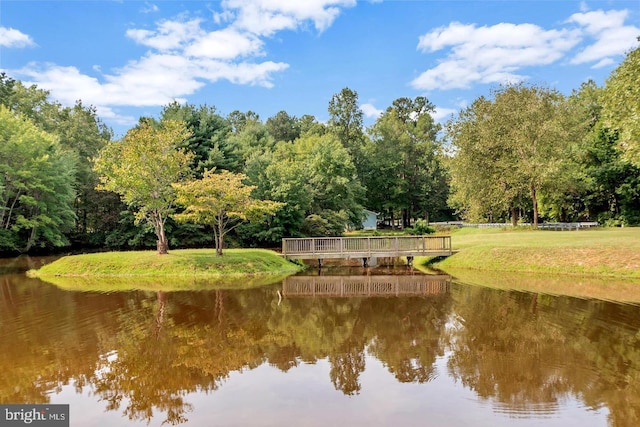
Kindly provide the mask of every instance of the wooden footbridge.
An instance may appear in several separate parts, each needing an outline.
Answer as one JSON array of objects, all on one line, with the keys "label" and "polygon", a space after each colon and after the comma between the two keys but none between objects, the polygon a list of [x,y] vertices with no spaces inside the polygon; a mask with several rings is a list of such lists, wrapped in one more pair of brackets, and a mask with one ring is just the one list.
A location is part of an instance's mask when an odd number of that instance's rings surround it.
[{"label": "wooden footbridge", "polygon": [[380,297],[436,295],[450,292],[451,276],[445,275],[424,275],[391,275],[347,276],[289,276],[284,280],[282,295],[288,297],[321,296],[344,297]]},{"label": "wooden footbridge", "polygon": [[451,236],[373,236],[371,237],[333,237],[311,238],[285,238],[282,242],[282,255],[288,259],[318,259],[321,264],[321,259],[336,258],[350,259],[355,258],[362,258],[366,265],[368,259],[386,257],[407,257],[410,264],[414,256],[448,256],[452,254]]}]

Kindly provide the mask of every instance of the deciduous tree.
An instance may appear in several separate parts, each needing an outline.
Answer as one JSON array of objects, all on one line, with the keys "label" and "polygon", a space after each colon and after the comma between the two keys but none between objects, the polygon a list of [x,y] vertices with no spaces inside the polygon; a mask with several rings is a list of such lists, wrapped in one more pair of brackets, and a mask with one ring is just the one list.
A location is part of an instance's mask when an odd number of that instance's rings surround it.
[{"label": "deciduous tree", "polygon": [[439,146],[435,138],[441,126],[435,122],[431,115],[436,109],[425,97],[418,97],[414,99],[399,98],[380,116],[371,130],[372,141],[367,147],[367,167],[364,174],[370,208],[383,211],[402,211],[403,226],[410,226],[411,219],[418,217],[426,217],[437,210],[432,198],[444,177],[438,156]]},{"label": "deciduous tree", "polygon": [[363,212],[361,202],[365,190],[357,179],[354,165],[347,151],[333,133],[322,135],[306,134],[292,143],[279,143],[272,152],[268,151],[251,159],[247,171],[252,183],[257,186],[256,193],[259,197],[287,203],[274,217],[270,230],[258,232],[267,239],[275,241],[284,236],[325,235],[334,235],[342,233],[348,223],[357,224],[361,222]]},{"label": "deciduous tree", "polygon": [[177,203],[185,207],[184,211],[173,216],[179,221],[187,221],[212,226],[214,231],[217,256],[223,255],[224,236],[244,221],[254,221],[275,213],[283,204],[267,200],[258,200],[253,198],[251,194],[255,187],[246,185],[242,182],[247,178],[242,174],[235,174],[224,170],[219,173],[211,170],[205,172],[202,179],[172,184],[177,193]]},{"label": "deciduous tree", "polygon": [[333,95],[329,103],[328,110],[330,117],[328,125],[329,131],[335,134],[339,140],[351,156],[359,177],[362,179],[362,173],[364,158],[363,148],[365,141],[365,136],[363,130],[363,113],[358,104],[358,93],[345,86],[339,93]]},{"label": "deciduous tree", "polygon": [[619,148],[620,133],[608,126],[608,121],[603,118],[602,100],[605,89],[597,87],[593,80],[583,84],[579,90],[574,92],[569,100],[577,106],[575,113],[585,124],[585,134],[576,146],[575,152],[567,162],[575,173],[566,173],[564,178],[572,180],[572,187],[581,190],[573,196],[574,204],[567,207],[575,210],[582,209],[581,215],[587,218],[596,219],[601,223],[613,223],[636,224],[640,223],[640,167],[630,162]]},{"label": "deciduous tree", "polygon": [[571,122],[564,97],[556,91],[544,87],[517,85],[503,87],[496,91],[493,100],[480,99],[449,124],[448,133],[455,150],[455,157],[452,162],[453,182],[456,190],[462,193],[453,197],[467,209],[473,206],[483,207],[484,212],[476,212],[480,215],[488,213],[486,208],[511,209],[514,222],[516,208],[525,206],[525,199],[531,204],[533,223],[537,227],[539,212],[538,204],[541,189],[556,176],[574,138],[575,125]]},{"label": "deciduous tree", "polygon": [[300,136],[301,132],[301,128],[299,120],[295,116],[291,116],[285,111],[279,111],[276,115],[268,118],[265,124],[268,131],[273,138],[278,141],[292,142]]},{"label": "deciduous tree", "polygon": [[491,101],[481,96],[468,107],[460,112],[456,120],[449,121],[447,125],[447,136],[454,150],[452,158],[449,163],[452,189],[449,202],[465,219],[475,221],[494,221],[514,207],[519,192],[505,178],[512,175],[511,168],[514,164],[501,161],[498,142],[491,134]]},{"label": "deciduous tree", "polygon": [[606,125],[612,129],[618,131],[620,138],[620,146],[627,159],[636,166],[640,168],[640,46],[629,53],[619,67],[614,70],[605,85],[603,99],[603,112]]},{"label": "deciduous tree", "polygon": [[57,137],[42,130],[21,114],[9,110],[4,106],[0,106],[0,250],[27,252],[35,245],[65,246],[68,242],[65,235],[73,226],[75,217],[73,207],[75,196],[74,188],[77,158],[73,152],[66,150],[61,146]]},{"label": "deciduous tree", "polygon": [[80,100],[72,107],[64,107],[57,102],[49,99],[49,92],[32,85],[26,86],[0,72],[0,104],[30,120],[38,128],[58,138],[60,146],[66,150],[74,153],[77,157],[75,184],[75,200],[76,222],[73,231],[73,238],[87,241],[89,236],[112,225],[108,218],[117,216],[118,212],[108,209],[104,202],[105,194],[99,194],[95,189],[97,177],[92,168],[91,160],[97,153],[112,137],[112,131],[98,118],[96,109],[91,106],[85,106]]},{"label": "deciduous tree", "polygon": [[190,136],[183,122],[171,121],[160,122],[157,128],[149,121],[142,121],[138,126],[130,130],[121,141],[111,142],[101,150],[95,164],[95,168],[100,178],[99,189],[113,191],[121,195],[123,201],[129,205],[137,208],[136,221],[147,221],[153,225],[157,240],[157,249],[159,254],[167,254],[168,242],[165,233],[165,222],[174,209],[175,191],[171,184],[178,182],[188,174],[193,154],[177,147]]}]

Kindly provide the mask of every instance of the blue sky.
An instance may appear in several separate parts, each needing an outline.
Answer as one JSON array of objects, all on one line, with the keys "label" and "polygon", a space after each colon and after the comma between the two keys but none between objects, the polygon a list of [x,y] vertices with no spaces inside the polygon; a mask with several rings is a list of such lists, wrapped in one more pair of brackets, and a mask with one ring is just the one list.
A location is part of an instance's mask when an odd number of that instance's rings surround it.
[{"label": "blue sky", "polygon": [[78,99],[97,108],[100,118],[120,136],[143,115],[157,117],[162,107],[173,100],[215,106],[222,116],[236,110],[257,112],[264,121],[282,109],[295,116],[312,114],[322,121],[328,120],[327,106],[331,96],[347,86],[357,92],[368,125],[398,97],[426,96],[437,108],[437,119],[443,120],[502,83],[525,82],[550,86],[568,94],[589,78],[601,85],[629,51],[637,46],[640,33],[640,0],[580,1],[426,1],[285,0],[159,1],[58,1],[2,0],[0,4],[0,68],[12,77],[50,91],[52,99],[71,106]]}]

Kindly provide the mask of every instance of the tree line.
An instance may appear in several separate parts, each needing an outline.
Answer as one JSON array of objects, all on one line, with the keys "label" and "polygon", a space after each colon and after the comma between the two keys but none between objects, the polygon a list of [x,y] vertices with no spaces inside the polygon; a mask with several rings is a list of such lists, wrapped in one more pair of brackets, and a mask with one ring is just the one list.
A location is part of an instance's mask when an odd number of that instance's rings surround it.
[{"label": "tree line", "polygon": [[79,102],[66,108],[36,86],[27,86],[2,73],[0,79],[0,254],[47,251],[60,247],[136,248],[217,245],[232,244],[246,246],[277,246],[283,237],[340,235],[347,225],[356,229],[362,220],[364,208],[380,213],[391,227],[409,228],[419,219],[439,221],[463,218],[471,221],[514,222],[595,220],[608,225],[632,225],[640,223],[640,49],[632,50],[601,87],[589,80],[567,96],[546,86],[521,84],[501,86],[475,100],[443,126],[434,120],[435,107],[426,97],[398,98],[370,126],[365,128],[356,90],[345,88],[331,97],[328,107],[329,121],[323,124],[311,115],[296,117],[283,110],[263,121],[254,111],[220,114],[214,106],[171,103],[163,108],[158,118],[144,117],[118,141],[92,108]]}]

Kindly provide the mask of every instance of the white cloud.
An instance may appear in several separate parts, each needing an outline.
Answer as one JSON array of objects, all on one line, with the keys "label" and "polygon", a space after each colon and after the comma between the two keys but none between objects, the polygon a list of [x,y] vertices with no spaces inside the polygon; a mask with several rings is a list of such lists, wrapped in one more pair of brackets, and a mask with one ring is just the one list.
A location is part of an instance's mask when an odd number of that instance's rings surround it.
[{"label": "white cloud", "polygon": [[584,0],[580,2],[579,8],[581,12],[586,12],[590,10],[590,9],[587,3]]},{"label": "white cloud", "polygon": [[56,99],[65,105],[73,105],[76,100],[82,99],[84,103],[94,105],[100,116],[116,124],[127,125],[135,124],[136,120],[129,116],[122,116],[111,107],[118,106],[130,106],[137,107],[160,106],[173,101],[186,102],[186,97],[205,85],[204,81],[213,82],[224,79],[236,84],[245,84],[272,87],[271,78],[273,73],[280,72],[287,68],[287,64],[270,62],[234,64],[210,59],[190,60],[178,55],[155,55],[147,56],[138,61],[133,61],[113,74],[103,76],[104,82],[81,73],[77,68],[57,66],[53,64],[46,64],[43,68],[32,63],[18,72],[33,79],[24,83],[29,84],[37,82],[38,86],[51,92]]},{"label": "white cloud", "polygon": [[109,107],[103,106],[96,106],[97,115],[102,119],[106,119],[115,124],[123,126],[131,126],[135,125],[138,121],[135,117],[128,115],[121,114],[117,112],[113,109]]},{"label": "white cloud", "polygon": [[224,23],[231,22],[235,17],[234,13],[229,10],[225,10],[221,12],[214,12],[213,15],[213,19],[214,23],[220,25]]},{"label": "white cloud", "polygon": [[202,57],[231,60],[241,56],[262,55],[263,41],[251,33],[243,33],[228,27],[223,29],[207,32],[202,27],[203,22],[199,18],[187,21],[167,20],[158,23],[157,29],[153,31],[141,29],[130,29],[125,34],[137,43],[157,50],[161,52],[181,52],[190,57]]},{"label": "white cloud", "polygon": [[205,84],[198,80],[198,68],[184,56],[176,54],[149,54],[139,60],[130,62],[124,67],[118,70],[112,75],[104,76],[107,83],[103,86],[106,91],[105,95],[111,105],[124,105],[149,106],[165,104],[173,99],[180,98],[193,93]]},{"label": "white cloud", "polygon": [[36,83],[41,88],[51,91],[58,101],[66,105],[73,105],[77,99],[81,99],[88,103],[95,104],[96,99],[101,99],[103,91],[98,80],[94,78],[80,73],[78,69],[74,67],[68,67],[58,66],[54,64],[46,64],[42,65],[30,63],[25,67],[17,72],[34,80],[26,82],[26,84]]},{"label": "white cloud", "polygon": [[533,24],[500,23],[492,26],[481,26],[452,22],[448,26],[437,28],[419,37],[417,50],[428,54],[444,50],[446,54],[435,66],[421,73],[410,83],[414,88],[422,90],[467,88],[476,83],[513,83],[525,80],[529,77],[522,71],[526,68],[551,64],[568,57],[576,47],[587,39],[594,39],[593,43],[582,48],[570,59],[571,64],[594,63],[593,68],[600,68],[614,63],[613,57],[620,56],[636,46],[640,31],[638,27],[624,24],[629,14],[628,10],[591,11],[583,4],[580,13],[573,14],[564,24],[570,26],[566,28],[546,29]]},{"label": "white cloud", "polygon": [[616,63],[615,62],[613,59],[609,58],[604,58],[597,63],[592,66],[591,68],[596,69],[605,67]]},{"label": "white cloud", "polygon": [[469,105],[469,101],[466,99],[459,98],[455,103],[455,105],[461,109],[464,109],[468,107]]},{"label": "white cloud", "polygon": [[204,59],[196,62],[198,66],[197,76],[212,82],[219,80],[224,79],[236,84],[245,84],[262,86],[268,88],[273,87],[272,78],[272,73],[281,72],[287,69],[289,65],[285,63],[277,63],[270,61],[259,63],[254,63],[244,62],[235,64],[216,60]]},{"label": "white cloud", "polygon": [[571,63],[578,64],[596,62],[593,68],[599,68],[613,63],[612,57],[624,55],[628,51],[637,45],[637,38],[640,34],[640,28],[624,24],[628,16],[628,10],[615,11],[617,10],[605,11],[601,10],[583,13],[575,13],[566,22],[578,24],[585,34],[595,40],[592,44],[580,50],[580,52],[572,58]]},{"label": "white cloud", "polygon": [[234,24],[239,29],[253,33],[257,35],[270,36],[281,30],[294,30],[306,21],[312,21],[317,31],[324,31],[330,26],[340,13],[342,8],[356,6],[356,0],[307,0],[303,1],[297,0],[224,0],[222,4],[225,10],[233,11],[236,17]]},{"label": "white cloud", "polygon": [[459,110],[450,108],[438,107],[436,107],[435,111],[432,115],[433,119],[437,122],[446,122],[453,115],[457,114]]},{"label": "white cloud", "polygon": [[516,82],[526,79],[527,76],[518,73],[523,67],[549,64],[558,60],[580,41],[578,30],[546,30],[534,24],[520,24],[502,23],[491,26],[478,27],[474,24],[463,24],[454,22],[445,27],[440,27],[424,35],[419,38],[418,49],[424,52],[433,52],[449,48],[447,56],[437,66],[422,73],[410,83],[414,88],[427,90],[438,89],[469,88],[473,83],[495,83]]},{"label": "white cloud", "polygon": [[[190,19],[184,16],[160,21],[152,29],[132,28],[126,31],[125,36],[150,50],[140,58],[131,60],[122,67],[103,73],[100,67],[93,67],[94,76],[85,74],[75,67],[52,64],[30,64],[18,71],[40,87],[47,90],[63,104],[72,105],[78,99],[95,106],[101,114],[113,122],[130,123],[132,117],[119,115],[115,107],[133,106],[140,107],[164,105],[174,100],[181,102],[206,84],[226,80],[234,84],[273,87],[273,75],[287,69],[289,64],[273,61],[256,61],[266,55],[264,38],[283,30],[295,30],[311,21],[318,31],[326,30],[340,13],[342,7],[355,6],[356,0],[310,0],[306,1],[282,0],[224,0],[221,12],[212,13],[211,23],[199,18]],[[0,41],[14,45],[33,43],[29,37],[16,30],[0,28]],[[158,10],[154,4],[146,3],[143,12],[153,12]],[[216,30],[207,29],[207,25],[216,25]]]},{"label": "white cloud", "polygon": [[360,106],[360,107],[363,113],[366,117],[377,119],[383,112],[384,111],[377,108],[372,104],[370,103],[366,103],[361,105]]},{"label": "white cloud", "polygon": [[68,67],[46,64],[43,68],[31,64],[26,68],[19,70],[21,74],[31,77],[38,86],[50,91],[62,104],[71,105],[79,99],[97,106],[158,106],[192,93],[204,84],[193,78],[193,66],[180,56],[164,55],[150,55],[138,61],[133,61],[113,74],[103,76],[104,82],[82,73],[75,67]]},{"label": "white cloud", "polygon": [[155,4],[149,2],[145,2],[144,6],[142,7],[141,12],[146,14],[149,13],[154,13],[159,11],[159,7]]},{"label": "white cloud", "polygon": [[247,33],[241,33],[235,30],[227,28],[222,30],[210,32],[196,40],[185,49],[185,53],[189,56],[222,59],[234,59],[237,57],[254,55],[253,56],[262,55],[263,42],[255,36]]},{"label": "white cloud", "polygon": [[78,99],[97,106],[158,106],[166,104],[174,100],[185,101],[184,97],[192,94],[203,86],[205,81],[212,82],[225,79],[233,83],[272,87],[271,78],[273,73],[285,70],[289,65],[269,61],[262,63],[242,63],[236,64],[209,59],[191,60],[180,55],[162,54],[150,54],[137,61],[132,61],[112,74],[103,76],[104,82],[100,82],[97,78],[82,74],[76,67],[64,67],[48,64],[42,69],[32,64],[19,72],[28,76],[41,87],[50,91],[62,104],[71,105]]},{"label": "white cloud", "polygon": [[28,35],[18,30],[11,28],[4,27],[0,27],[0,47],[13,48],[17,48],[32,47],[36,45],[32,38]]},{"label": "white cloud", "polygon": [[191,43],[205,36],[205,32],[201,29],[201,19],[194,19],[189,21],[165,20],[158,23],[156,30],[132,29],[126,31],[126,36],[132,39],[137,43],[163,52],[175,50],[179,49],[183,49]]},{"label": "white cloud", "polygon": [[628,15],[628,11],[626,10],[616,11],[618,10],[604,11],[598,11],[586,12],[574,14],[566,21],[570,23],[577,23],[584,27],[586,32],[593,35],[596,35],[610,29],[623,26],[625,20]]}]

